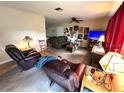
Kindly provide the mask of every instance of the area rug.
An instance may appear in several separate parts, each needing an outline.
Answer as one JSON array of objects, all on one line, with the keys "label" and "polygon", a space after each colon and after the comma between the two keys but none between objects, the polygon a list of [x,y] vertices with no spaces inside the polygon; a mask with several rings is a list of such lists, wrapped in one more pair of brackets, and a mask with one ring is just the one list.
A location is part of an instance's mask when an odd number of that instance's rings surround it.
[{"label": "area rug", "polygon": [[12,71],[1,77],[0,78],[0,92],[64,92],[64,89],[57,84],[55,82],[50,88],[49,83],[50,85],[50,80],[47,76],[43,70],[40,70],[36,68],[35,67],[29,70],[21,72],[19,68],[18,67],[12,70]]},{"label": "area rug", "polygon": [[[50,80],[47,76],[43,70],[38,69],[35,67],[29,70],[21,72],[21,70],[16,64],[16,62],[11,65],[11,70],[10,68],[9,70],[10,67],[6,66],[3,67],[5,68],[0,68],[1,69],[2,69],[0,73],[2,73],[1,76],[2,75],[1,77],[0,75],[0,91],[3,92],[62,92],[66,91],[62,87],[55,83],[50,87],[49,84],[50,84]],[[72,53],[67,51],[64,49],[50,49],[49,51],[48,49],[47,55],[57,56],[61,56],[66,59],[73,63],[80,63],[89,64],[86,57],[88,57],[87,55],[87,51],[83,50],[77,50]],[[5,74],[4,75],[2,72],[3,70]]]}]

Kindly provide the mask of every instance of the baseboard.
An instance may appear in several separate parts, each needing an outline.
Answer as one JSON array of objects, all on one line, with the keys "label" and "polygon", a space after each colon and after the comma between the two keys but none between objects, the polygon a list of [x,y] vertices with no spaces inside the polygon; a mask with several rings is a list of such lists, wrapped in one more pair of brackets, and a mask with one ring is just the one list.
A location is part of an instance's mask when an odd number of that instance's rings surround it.
[{"label": "baseboard", "polygon": [[0,65],[7,63],[12,61],[12,59],[10,59],[0,62]]}]

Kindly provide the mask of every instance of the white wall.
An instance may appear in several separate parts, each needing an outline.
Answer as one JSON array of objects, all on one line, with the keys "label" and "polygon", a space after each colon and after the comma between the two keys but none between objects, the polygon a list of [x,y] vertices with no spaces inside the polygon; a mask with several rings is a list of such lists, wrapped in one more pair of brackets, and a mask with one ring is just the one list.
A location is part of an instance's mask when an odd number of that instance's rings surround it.
[{"label": "white wall", "polygon": [[0,63],[5,62],[5,61],[10,59],[8,55],[6,54],[4,50],[5,46],[5,45],[9,44],[13,44],[17,46],[18,47],[20,43],[25,36],[31,36],[29,37],[33,38],[34,43],[35,47],[38,46],[38,39],[46,39],[45,21],[45,17],[43,16],[38,15],[31,13],[19,10],[13,9],[14,8],[9,8],[4,6],[0,6]]},{"label": "white wall", "polygon": [[46,31],[46,35],[49,36],[57,36],[57,32],[56,27],[52,26],[54,27],[49,27]]},{"label": "white wall", "polygon": [[64,27],[60,26],[58,26],[57,29],[57,36],[64,36]]},{"label": "white wall", "polygon": [[46,31],[47,36],[64,36],[64,27],[62,26],[52,26],[54,27],[49,27]]}]

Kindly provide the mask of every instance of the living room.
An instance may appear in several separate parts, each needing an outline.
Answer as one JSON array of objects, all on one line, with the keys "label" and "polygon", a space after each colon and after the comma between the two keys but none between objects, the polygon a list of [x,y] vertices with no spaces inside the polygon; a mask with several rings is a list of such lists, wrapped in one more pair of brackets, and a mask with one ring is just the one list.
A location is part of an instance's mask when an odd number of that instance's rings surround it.
[{"label": "living room", "polygon": [[86,92],[90,91],[99,92],[123,92],[124,90],[123,78],[124,68],[123,64],[124,60],[124,44],[123,46],[124,36],[123,26],[124,20],[124,14],[122,11],[124,8],[124,3],[121,1],[58,1],[60,2],[54,1],[0,1],[0,65],[0,91],[3,92],[67,92]]}]

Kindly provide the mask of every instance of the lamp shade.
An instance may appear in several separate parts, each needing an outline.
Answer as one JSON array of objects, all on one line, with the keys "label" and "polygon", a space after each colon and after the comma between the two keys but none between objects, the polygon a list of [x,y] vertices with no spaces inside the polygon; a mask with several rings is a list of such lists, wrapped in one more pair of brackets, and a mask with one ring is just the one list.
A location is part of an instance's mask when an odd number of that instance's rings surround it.
[{"label": "lamp shade", "polygon": [[28,42],[34,40],[30,37],[28,36],[24,36],[26,37],[22,40],[25,42]]},{"label": "lamp shade", "polygon": [[102,35],[100,36],[98,41],[103,42],[105,41],[105,37],[106,36]]},{"label": "lamp shade", "polygon": [[99,61],[101,62],[99,62],[104,71],[112,73],[116,73],[121,74],[123,73],[124,75],[124,59],[121,57],[123,56],[118,53],[114,52],[109,52]]}]

